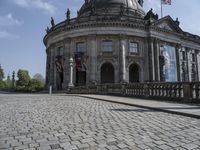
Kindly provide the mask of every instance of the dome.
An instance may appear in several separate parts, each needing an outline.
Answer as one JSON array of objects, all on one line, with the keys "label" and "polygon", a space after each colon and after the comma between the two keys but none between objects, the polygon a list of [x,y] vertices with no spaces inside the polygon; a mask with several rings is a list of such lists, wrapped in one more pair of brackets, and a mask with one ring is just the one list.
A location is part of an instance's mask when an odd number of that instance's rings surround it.
[{"label": "dome", "polygon": [[79,12],[79,16],[84,16],[91,15],[91,13],[97,14],[101,14],[105,13],[115,15],[122,13],[125,15],[130,14],[128,15],[132,15],[134,13],[135,15],[144,16],[145,14],[145,13],[142,7],[143,3],[143,0],[139,0],[140,1],[140,5],[138,1],[138,0],[85,0],[85,2],[81,8]]}]

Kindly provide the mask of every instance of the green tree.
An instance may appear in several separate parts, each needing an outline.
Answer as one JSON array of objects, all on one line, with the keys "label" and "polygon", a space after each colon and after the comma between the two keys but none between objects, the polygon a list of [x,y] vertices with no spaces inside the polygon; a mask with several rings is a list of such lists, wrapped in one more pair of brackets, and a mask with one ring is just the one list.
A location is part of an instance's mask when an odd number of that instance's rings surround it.
[{"label": "green tree", "polygon": [[4,77],[4,72],[0,64],[0,81],[3,81]]},{"label": "green tree", "polygon": [[17,75],[18,79],[17,84],[18,87],[23,87],[24,88],[28,87],[29,83],[31,79],[29,75],[29,72],[26,70],[19,69]]},{"label": "green tree", "polygon": [[30,91],[37,90],[35,91],[42,89],[44,84],[43,85],[42,81],[35,79],[31,79],[33,80],[30,80],[28,87]]},{"label": "green tree", "polygon": [[0,89],[4,89],[6,86],[5,82],[3,81],[4,77],[4,72],[2,67],[1,66],[0,64]]}]

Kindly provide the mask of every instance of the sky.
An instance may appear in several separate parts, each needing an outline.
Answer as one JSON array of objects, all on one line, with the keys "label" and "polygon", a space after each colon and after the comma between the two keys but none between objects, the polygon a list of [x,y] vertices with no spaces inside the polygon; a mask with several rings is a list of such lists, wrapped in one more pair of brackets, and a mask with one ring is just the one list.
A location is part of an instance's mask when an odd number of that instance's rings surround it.
[{"label": "sky", "polygon": [[[19,69],[23,69],[28,70],[30,75],[32,76],[39,73],[45,76],[46,58],[45,47],[43,43],[43,38],[45,34],[45,30],[47,26],[50,26],[50,18],[53,17],[55,21],[55,23],[59,23],[65,19],[65,15],[67,8],[70,8],[72,17],[76,17],[76,13],[84,2],[84,0],[0,0],[0,63],[5,73],[5,77],[9,74],[11,75],[13,71],[17,72]],[[172,5],[163,5],[163,16],[170,15],[174,19],[179,18],[180,23],[180,27],[185,31],[198,35],[200,35],[200,0],[172,0]],[[144,0],[144,9],[146,12],[152,8],[160,17],[160,0]]]}]

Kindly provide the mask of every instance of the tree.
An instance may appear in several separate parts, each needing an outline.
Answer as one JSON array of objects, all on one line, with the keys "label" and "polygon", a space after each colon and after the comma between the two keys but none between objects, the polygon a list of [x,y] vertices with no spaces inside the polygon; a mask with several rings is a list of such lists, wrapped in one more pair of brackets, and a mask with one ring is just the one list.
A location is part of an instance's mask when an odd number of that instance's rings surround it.
[{"label": "tree", "polygon": [[15,86],[15,71],[13,71],[12,76],[12,87],[14,90]]},{"label": "tree", "polygon": [[28,86],[31,79],[29,75],[29,72],[26,70],[19,69],[17,75],[18,79],[17,84],[17,86],[22,87],[27,87]]},{"label": "tree", "polygon": [[33,80],[30,80],[28,87],[30,91],[37,90],[35,91],[42,89],[43,87],[43,83],[40,81],[35,79],[31,79]]},{"label": "tree", "polygon": [[6,86],[5,82],[3,81],[4,77],[4,72],[0,64],[0,89],[4,89]]},{"label": "tree", "polygon": [[0,64],[0,81],[3,81],[4,77],[4,72]]},{"label": "tree", "polygon": [[6,88],[11,89],[12,85],[11,78],[10,80],[10,75],[8,74],[6,82]]}]

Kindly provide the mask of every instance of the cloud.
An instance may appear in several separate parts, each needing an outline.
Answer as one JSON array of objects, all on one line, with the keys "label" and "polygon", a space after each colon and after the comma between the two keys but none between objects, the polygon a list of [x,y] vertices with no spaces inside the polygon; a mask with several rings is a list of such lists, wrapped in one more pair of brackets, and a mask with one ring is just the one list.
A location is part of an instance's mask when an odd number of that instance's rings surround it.
[{"label": "cloud", "polygon": [[48,0],[14,0],[17,5],[24,8],[35,8],[44,10],[46,13],[50,14],[54,14],[56,10],[56,7],[49,2],[46,1]]},{"label": "cloud", "polygon": [[0,39],[11,40],[19,39],[20,37],[21,36],[10,33],[6,31],[0,31]]},{"label": "cloud", "polygon": [[14,16],[10,13],[5,16],[0,16],[0,26],[15,25],[19,25],[23,24],[23,21],[21,21],[12,17]]}]

